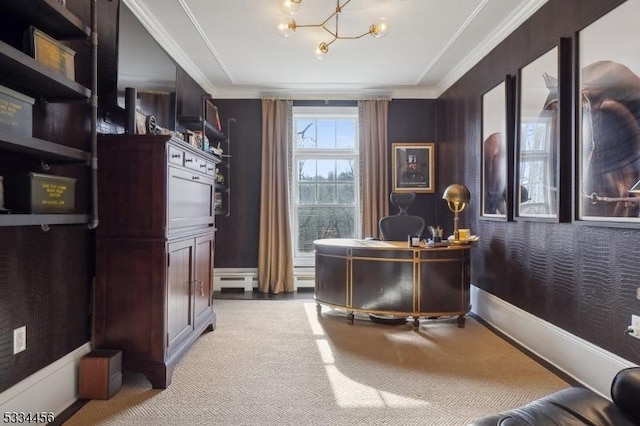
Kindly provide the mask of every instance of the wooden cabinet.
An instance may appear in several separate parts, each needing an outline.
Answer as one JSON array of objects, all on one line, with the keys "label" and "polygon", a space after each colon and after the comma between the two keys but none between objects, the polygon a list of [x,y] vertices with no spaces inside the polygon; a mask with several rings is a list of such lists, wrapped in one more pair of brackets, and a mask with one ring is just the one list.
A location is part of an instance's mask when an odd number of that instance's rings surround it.
[{"label": "wooden cabinet", "polygon": [[213,210],[215,158],[168,136],[137,135],[104,135],[98,140],[99,168],[99,192],[101,225],[97,230],[97,271],[95,305],[95,343],[98,348],[119,349],[123,350],[123,369],[145,373],[154,388],[166,388],[170,383],[173,368],[180,357],[204,330],[214,330],[216,318],[212,303],[215,216]]}]

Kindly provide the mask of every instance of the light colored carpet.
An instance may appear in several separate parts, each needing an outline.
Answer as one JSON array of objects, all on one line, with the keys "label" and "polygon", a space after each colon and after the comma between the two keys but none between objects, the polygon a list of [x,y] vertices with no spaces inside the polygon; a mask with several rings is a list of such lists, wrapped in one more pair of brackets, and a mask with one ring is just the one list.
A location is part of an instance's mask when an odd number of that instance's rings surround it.
[{"label": "light colored carpet", "polygon": [[358,315],[354,325],[347,324],[343,312],[324,308],[319,318],[313,300],[216,300],[214,306],[218,316],[217,329],[200,337],[175,368],[172,384],[165,390],[154,390],[143,375],[126,373],[123,388],[108,401],[91,401],[66,422],[66,426],[85,425],[275,425],[403,425],[465,425],[473,419],[517,406],[568,386],[565,382],[494,334],[472,318],[468,318],[465,329],[458,328],[455,319],[422,320],[418,331],[413,331],[411,324],[394,326],[376,324]]}]

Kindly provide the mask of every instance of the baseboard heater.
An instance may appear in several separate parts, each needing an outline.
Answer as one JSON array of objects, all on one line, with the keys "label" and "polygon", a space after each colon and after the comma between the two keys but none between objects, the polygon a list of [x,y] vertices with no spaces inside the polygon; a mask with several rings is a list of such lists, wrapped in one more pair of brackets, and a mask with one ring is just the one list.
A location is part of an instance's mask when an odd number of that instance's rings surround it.
[{"label": "baseboard heater", "polygon": [[[229,292],[250,292],[258,288],[257,268],[216,268],[214,271],[214,291]],[[294,270],[294,287],[296,291],[312,292],[315,286],[315,272],[313,268],[305,268],[302,270]]]}]

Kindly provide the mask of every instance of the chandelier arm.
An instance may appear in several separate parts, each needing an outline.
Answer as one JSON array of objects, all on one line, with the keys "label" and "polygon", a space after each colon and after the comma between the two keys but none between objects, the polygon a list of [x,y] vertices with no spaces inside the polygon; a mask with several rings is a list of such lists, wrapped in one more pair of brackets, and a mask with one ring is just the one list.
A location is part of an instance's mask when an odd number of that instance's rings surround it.
[{"label": "chandelier arm", "polygon": [[335,39],[342,38],[338,36],[337,32],[335,33],[325,26],[324,25],[320,27],[323,29],[331,35]]},{"label": "chandelier arm", "polygon": [[359,39],[367,35],[372,34],[370,33],[372,32],[368,31],[358,36],[341,36],[336,38],[346,40],[352,39],[351,40]]},{"label": "chandelier arm", "polygon": [[295,27],[298,28],[308,28],[319,27],[323,27],[323,25],[321,24],[298,24],[296,23]]},{"label": "chandelier arm", "polygon": [[337,22],[338,16],[341,11],[341,7],[339,1],[340,0],[337,0],[336,3],[336,7],[333,13],[326,18],[319,26],[320,26],[324,27],[326,23],[334,17],[336,17],[336,24]]},{"label": "chandelier arm", "polygon": [[339,39],[339,38],[334,36],[334,37],[330,42],[326,43],[324,43],[328,46],[329,46],[335,42],[335,41]]}]

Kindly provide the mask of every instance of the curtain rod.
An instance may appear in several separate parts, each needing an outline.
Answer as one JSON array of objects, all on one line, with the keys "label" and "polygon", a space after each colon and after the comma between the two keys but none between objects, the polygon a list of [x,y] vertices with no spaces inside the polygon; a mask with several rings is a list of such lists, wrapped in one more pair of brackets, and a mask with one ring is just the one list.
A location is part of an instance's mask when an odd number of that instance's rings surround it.
[{"label": "curtain rod", "polygon": [[376,100],[385,101],[391,101],[393,97],[384,95],[376,96],[355,96],[351,97],[347,96],[332,96],[330,97],[313,95],[309,96],[274,96],[266,95],[261,97],[262,100],[267,100],[304,101],[321,100],[327,103],[331,101],[378,101]]}]

